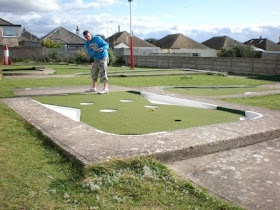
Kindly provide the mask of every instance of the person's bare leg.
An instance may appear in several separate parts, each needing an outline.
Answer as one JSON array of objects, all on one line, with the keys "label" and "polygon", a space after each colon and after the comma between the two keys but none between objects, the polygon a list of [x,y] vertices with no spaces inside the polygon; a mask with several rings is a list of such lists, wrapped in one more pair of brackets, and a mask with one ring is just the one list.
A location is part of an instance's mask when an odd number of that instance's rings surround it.
[{"label": "person's bare leg", "polygon": [[96,89],[96,82],[93,81],[92,85],[93,86],[91,87]]},{"label": "person's bare leg", "polygon": [[104,80],[104,89],[108,90],[108,81]]}]

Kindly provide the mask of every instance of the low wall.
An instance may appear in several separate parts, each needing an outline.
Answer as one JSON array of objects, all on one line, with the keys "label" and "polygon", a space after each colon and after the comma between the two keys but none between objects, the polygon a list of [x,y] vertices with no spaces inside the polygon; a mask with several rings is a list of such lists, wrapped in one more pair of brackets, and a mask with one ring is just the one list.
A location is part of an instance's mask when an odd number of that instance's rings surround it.
[{"label": "low wall", "polygon": [[[156,56],[134,56],[134,62],[135,66],[155,67],[160,68],[179,68],[194,69],[215,71],[224,72],[238,73],[242,74],[265,75],[280,75],[280,59],[271,59],[249,58],[235,58],[215,57],[211,58],[203,57],[194,57]],[[122,56],[127,64],[130,64],[130,56]]]},{"label": "low wall", "polygon": [[262,51],[261,58],[266,59],[280,59],[280,52],[274,51],[264,51],[263,53]]},{"label": "low wall", "polygon": [[[76,57],[77,53],[78,50],[82,50],[85,51],[85,48],[74,49],[68,48],[48,48],[40,46],[41,47],[9,47],[9,55],[12,61],[15,58],[27,59],[32,60],[43,60],[51,55],[52,51],[54,51],[57,53],[57,57],[61,60],[67,62],[68,62],[70,58]],[[4,52],[4,46],[0,46],[0,58],[2,59],[5,53],[1,53],[2,52]]]}]

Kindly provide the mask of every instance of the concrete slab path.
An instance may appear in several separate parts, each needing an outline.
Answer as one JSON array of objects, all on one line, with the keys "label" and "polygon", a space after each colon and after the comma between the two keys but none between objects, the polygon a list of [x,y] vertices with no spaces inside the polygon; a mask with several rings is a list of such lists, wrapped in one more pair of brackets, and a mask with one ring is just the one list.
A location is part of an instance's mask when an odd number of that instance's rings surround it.
[{"label": "concrete slab path", "polygon": [[280,158],[280,138],[276,138],[262,143],[236,149],[220,152],[204,156],[176,162],[166,165],[179,174],[199,185],[207,189],[213,193],[233,203],[244,207],[247,209],[272,210],[280,210],[280,166],[279,162]]}]

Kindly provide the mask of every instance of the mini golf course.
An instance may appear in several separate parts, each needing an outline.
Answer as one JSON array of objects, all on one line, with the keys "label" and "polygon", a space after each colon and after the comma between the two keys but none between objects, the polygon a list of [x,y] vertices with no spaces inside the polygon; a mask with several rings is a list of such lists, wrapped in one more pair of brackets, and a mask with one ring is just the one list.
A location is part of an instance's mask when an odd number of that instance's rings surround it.
[{"label": "mini golf course", "polygon": [[227,122],[238,121],[245,114],[241,112],[234,113],[223,110],[217,110],[192,107],[158,104],[151,103],[137,92],[129,91],[125,91],[123,92],[113,92],[108,95],[88,94],[74,94],[55,96],[45,96],[33,97],[34,100],[43,104],[53,105],[61,107],[75,108],[76,109],[81,110],[81,115],[80,120],[85,123],[101,131],[109,133],[125,135],[137,135],[168,131],[187,128]]},{"label": "mini golf course", "polygon": [[[113,158],[123,158],[152,155],[164,162],[170,162],[203,155],[265,141],[279,136],[279,113],[271,110],[254,107],[236,105],[219,101],[217,106],[210,103],[217,103],[211,99],[207,99],[194,101],[179,95],[175,97],[167,92],[157,88],[122,88],[110,85],[110,95],[100,95],[93,93],[86,94],[81,92],[86,88],[82,86],[73,87],[45,88],[42,93],[41,87],[30,90],[23,89],[20,95],[25,97],[7,98],[1,99],[28,122],[39,130],[53,144],[57,146],[83,165],[96,162],[109,160]],[[70,109],[74,108],[80,111],[80,121],[76,121],[38,103],[54,105]],[[185,105],[198,105],[192,108]],[[200,106],[208,106],[204,108]]]},{"label": "mini golf course", "polygon": [[270,88],[266,88],[254,86],[246,86],[244,87],[178,87],[166,88],[165,90],[172,92],[178,93],[180,94],[184,94],[196,96],[219,96],[226,95],[245,94],[251,94],[257,92],[261,92],[273,90],[278,90],[276,89]]}]

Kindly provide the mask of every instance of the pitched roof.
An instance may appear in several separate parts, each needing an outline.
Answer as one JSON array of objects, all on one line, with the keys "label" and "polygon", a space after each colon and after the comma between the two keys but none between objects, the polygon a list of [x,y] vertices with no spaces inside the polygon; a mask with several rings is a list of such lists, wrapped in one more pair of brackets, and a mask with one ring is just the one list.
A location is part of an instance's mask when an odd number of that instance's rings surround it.
[{"label": "pitched roof", "polygon": [[201,43],[209,47],[217,50],[221,50],[223,48],[227,49],[232,48],[237,46],[241,46],[243,45],[242,43],[235,40],[230,37],[226,36],[220,36],[216,37],[213,37]]},{"label": "pitched roof", "polygon": [[2,26],[6,26],[13,25],[13,24],[1,18],[0,19],[0,25]]},{"label": "pitched roof", "polygon": [[[114,47],[115,46],[121,43],[123,43],[130,47],[130,33],[124,31],[122,32],[118,32],[111,36],[106,39],[110,46]],[[156,47],[156,46],[139,38],[135,36],[133,36],[133,47]]]},{"label": "pitched roof", "polygon": [[24,29],[23,30],[21,33],[20,40],[25,41],[39,41],[40,39],[35,35],[29,32]]},{"label": "pitched roof", "polygon": [[243,43],[247,45],[252,45],[256,47],[260,48],[266,51],[280,51],[280,45],[279,45],[276,43],[266,38],[260,38],[256,39],[252,39],[245,42]]},{"label": "pitched roof", "polygon": [[86,40],[73,33],[69,31],[62,27],[59,27],[55,29],[48,34],[41,38],[41,40],[50,39],[58,43],[77,44],[84,44]]},{"label": "pitched roof", "polygon": [[156,42],[155,45],[163,49],[208,49],[208,47],[193,40],[187,37],[182,34],[172,34],[164,37]]},{"label": "pitched roof", "polygon": [[0,26],[17,26],[21,27],[21,25],[15,25],[1,18],[0,19]]}]

